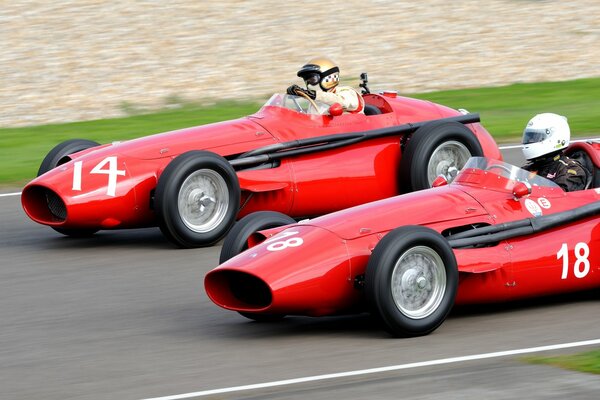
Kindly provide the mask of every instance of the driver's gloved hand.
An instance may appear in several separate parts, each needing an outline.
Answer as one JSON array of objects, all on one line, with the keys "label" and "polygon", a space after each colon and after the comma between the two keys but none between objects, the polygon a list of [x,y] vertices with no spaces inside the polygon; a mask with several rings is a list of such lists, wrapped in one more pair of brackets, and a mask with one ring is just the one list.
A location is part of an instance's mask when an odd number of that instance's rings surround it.
[{"label": "driver's gloved hand", "polygon": [[287,94],[292,95],[301,95],[303,94],[309,97],[310,99],[315,100],[316,98],[316,91],[308,89],[305,89],[295,84],[287,88]]}]

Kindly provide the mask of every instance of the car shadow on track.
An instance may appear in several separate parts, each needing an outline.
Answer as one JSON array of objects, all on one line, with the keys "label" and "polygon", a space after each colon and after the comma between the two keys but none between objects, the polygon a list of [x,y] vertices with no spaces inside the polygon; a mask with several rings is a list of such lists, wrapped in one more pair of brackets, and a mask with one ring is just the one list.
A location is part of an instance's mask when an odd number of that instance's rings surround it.
[{"label": "car shadow on track", "polygon": [[457,306],[453,308],[448,318],[456,318],[483,315],[509,313],[524,310],[532,310],[570,303],[574,304],[582,302],[596,301],[600,300],[600,296],[597,289],[592,290],[549,296],[540,297],[508,302]]},{"label": "car shadow on track", "polygon": [[[197,319],[187,317],[184,326],[179,325],[180,333],[181,329],[210,337],[220,337],[230,339],[240,339],[244,340],[278,338],[292,338],[297,336],[362,338],[383,339],[393,338],[385,330],[376,318],[367,313],[340,316],[324,317],[311,317],[289,316],[277,321],[269,322],[258,322],[250,320],[235,313],[224,313],[218,310],[210,318],[209,329],[206,325],[206,314]],[[575,305],[588,302],[597,302],[600,298],[596,290],[562,295],[502,303],[454,307],[447,319],[435,333],[441,334],[446,322],[452,322],[452,326],[463,325],[473,319],[480,317],[497,319],[502,316],[508,316],[522,312],[542,310],[561,305]],[[172,322],[177,325],[177,320]]]},{"label": "car shadow on track", "polygon": [[163,236],[158,228],[143,228],[139,229],[133,229],[110,231],[101,231],[89,236],[83,237],[77,237],[65,236],[58,233],[51,232],[41,238],[40,237],[34,238],[35,246],[41,249],[67,249],[71,248],[86,249],[91,249],[108,247],[123,248],[148,248],[173,249],[176,247]]}]

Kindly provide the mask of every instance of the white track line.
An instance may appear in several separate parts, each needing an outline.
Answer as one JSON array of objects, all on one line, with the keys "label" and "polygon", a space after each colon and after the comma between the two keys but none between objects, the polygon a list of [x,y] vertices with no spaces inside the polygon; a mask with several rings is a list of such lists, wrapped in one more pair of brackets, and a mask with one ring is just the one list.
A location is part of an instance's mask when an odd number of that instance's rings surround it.
[{"label": "white track line", "polygon": [[18,196],[21,195],[21,192],[17,192],[13,193],[8,193],[0,194],[0,198],[1,197]]},{"label": "white track line", "polygon": [[[499,146],[499,149],[502,150],[513,149],[517,148],[521,148],[522,146],[521,144],[517,144],[515,145],[511,145]],[[592,138],[587,138],[585,139],[572,140],[570,141],[571,143],[576,142],[581,142],[594,141],[598,139]]]},{"label": "white track line", "polygon": [[600,345],[600,339],[591,340],[528,348],[456,357],[427,361],[383,367],[328,374],[291,379],[232,387],[217,389],[194,392],[183,394],[152,398],[148,398],[144,400],[175,400],[206,396],[210,395],[275,387],[324,380],[328,380],[363,375],[431,366],[494,358],[554,350],[594,345]]}]

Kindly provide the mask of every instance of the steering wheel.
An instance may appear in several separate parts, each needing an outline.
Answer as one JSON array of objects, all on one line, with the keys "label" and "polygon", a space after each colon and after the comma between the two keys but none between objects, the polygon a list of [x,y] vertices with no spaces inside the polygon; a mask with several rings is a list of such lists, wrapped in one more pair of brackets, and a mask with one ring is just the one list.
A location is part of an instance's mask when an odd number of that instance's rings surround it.
[{"label": "steering wheel", "polygon": [[502,171],[503,172],[499,175],[509,177],[511,176],[511,172],[510,168],[500,164],[495,164],[488,166],[486,169],[486,171],[491,171],[494,169],[498,169]]},{"label": "steering wheel", "polygon": [[[314,107],[315,111],[319,112],[319,108],[313,99],[312,100],[309,96],[302,92],[298,91],[296,94],[304,98]],[[307,115],[310,107],[306,110]]]}]

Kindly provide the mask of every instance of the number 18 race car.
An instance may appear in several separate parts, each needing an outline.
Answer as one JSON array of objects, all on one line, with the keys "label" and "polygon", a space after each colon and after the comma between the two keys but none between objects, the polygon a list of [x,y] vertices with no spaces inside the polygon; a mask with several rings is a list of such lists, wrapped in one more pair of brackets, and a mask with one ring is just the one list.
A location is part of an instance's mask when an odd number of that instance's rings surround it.
[{"label": "number 18 race car", "polygon": [[209,246],[221,239],[236,220],[254,211],[273,210],[295,217],[315,216],[371,201],[429,187],[437,175],[446,174],[450,180],[472,155],[502,158],[492,137],[479,123],[478,114],[467,114],[430,102],[401,97],[391,92],[381,94],[365,94],[366,114],[343,114],[339,103],[330,107],[301,97],[276,94],[256,113],[244,118],[159,134],[128,141],[103,145],[87,140],[70,140],[56,146],[42,162],[36,179],[26,185],[22,193],[22,206],[31,219],[67,235],[89,235],[99,230],[159,226],[166,237],[180,247]]},{"label": "number 18 race car", "polygon": [[288,315],[320,316],[371,311],[394,336],[415,336],[428,334],[442,324],[454,304],[497,302],[590,289],[600,286],[600,141],[593,144],[578,143],[570,149],[585,158],[593,175],[586,190],[567,193],[551,181],[500,161],[481,157],[472,157],[451,184],[380,200],[309,220],[294,223],[275,213],[265,212],[252,214],[239,220],[224,241],[221,256],[221,265],[207,274],[204,282],[207,295],[217,305],[256,320],[276,319]]}]

